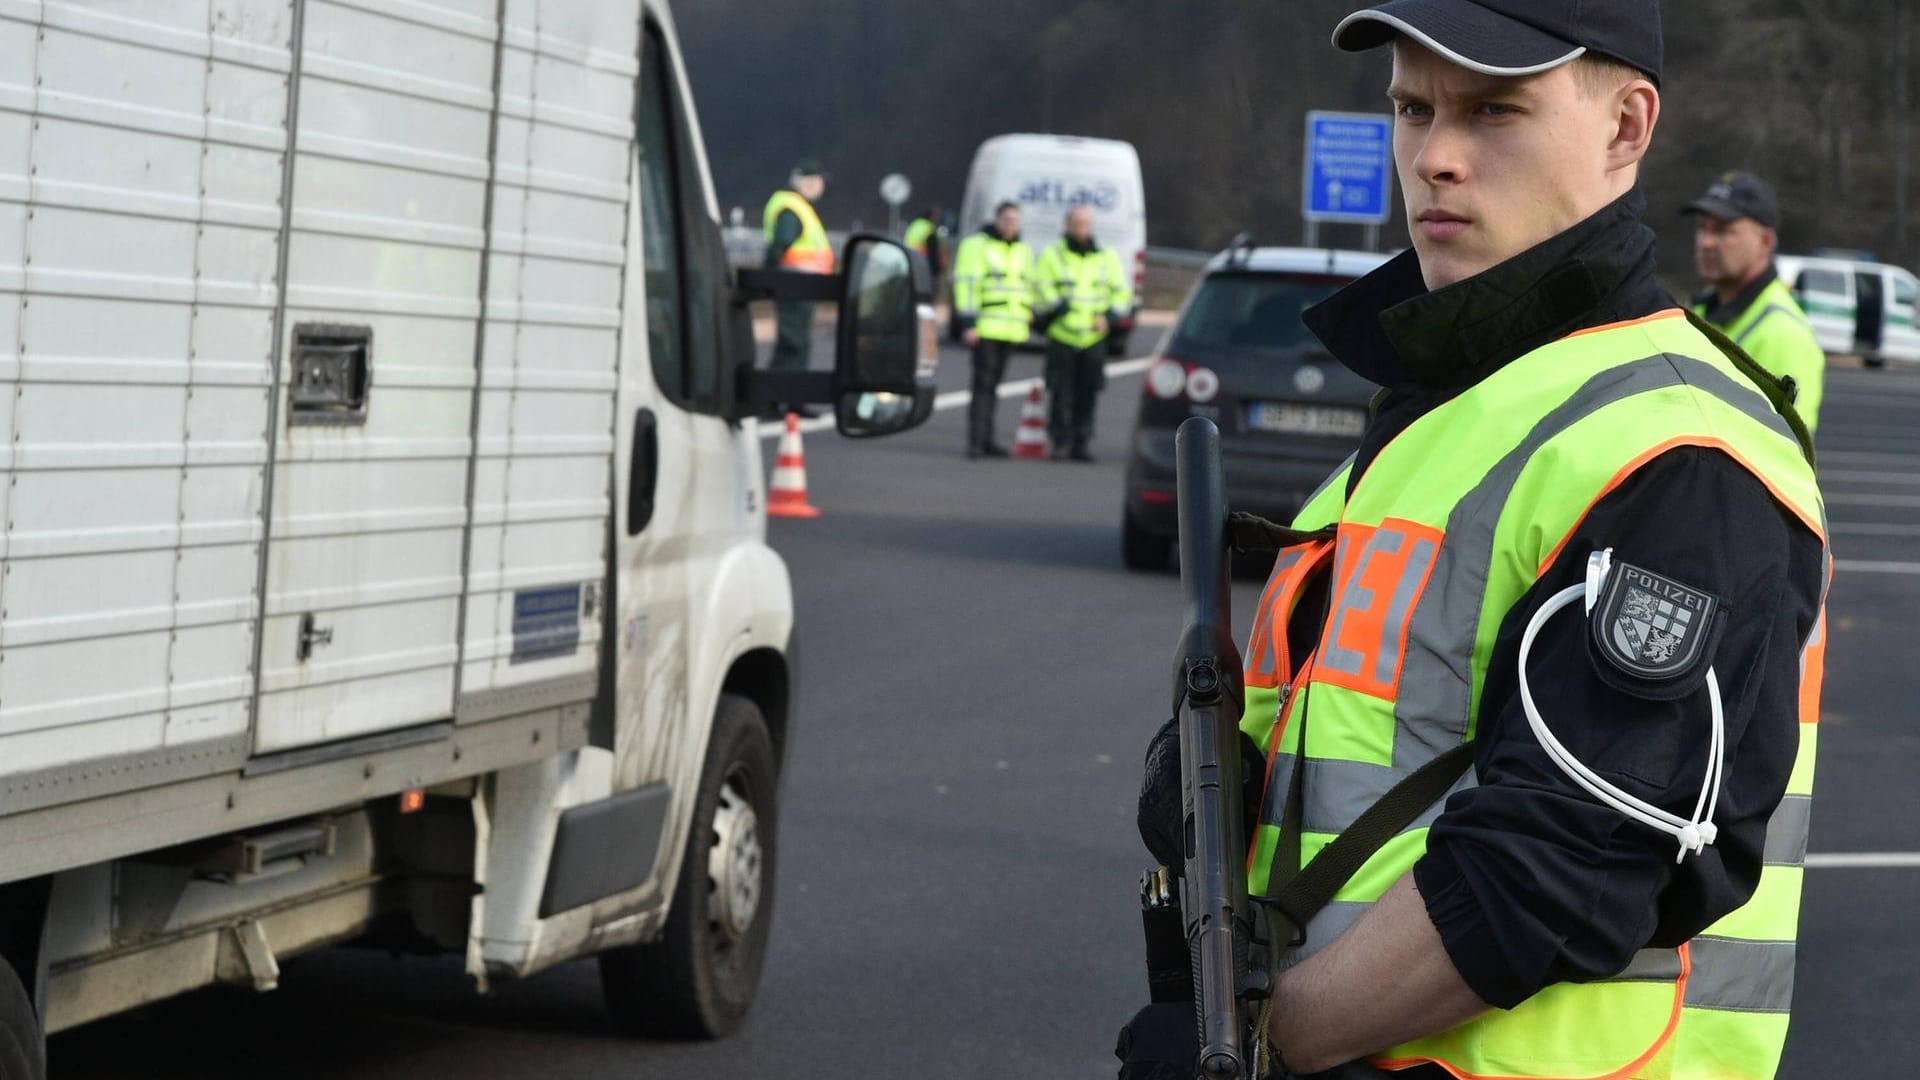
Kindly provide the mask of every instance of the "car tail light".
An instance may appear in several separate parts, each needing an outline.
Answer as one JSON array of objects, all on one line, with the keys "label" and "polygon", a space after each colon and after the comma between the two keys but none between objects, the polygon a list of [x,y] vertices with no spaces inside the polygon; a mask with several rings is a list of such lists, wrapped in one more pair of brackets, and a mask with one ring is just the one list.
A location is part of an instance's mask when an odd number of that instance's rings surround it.
[{"label": "car tail light", "polygon": [[1148,368],[1145,384],[1146,393],[1153,397],[1165,400],[1185,399],[1196,404],[1204,404],[1213,400],[1221,390],[1219,376],[1209,368],[1171,358],[1161,357]]},{"label": "car tail light", "polygon": [[1153,396],[1166,400],[1178,399],[1185,391],[1187,376],[1187,366],[1175,360],[1160,359],[1155,361],[1149,369],[1145,383],[1147,391]]},{"label": "car tail light", "polygon": [[1220,380],[1216,373],[1207,367],[1194,366],[1186,372],[1186,390],[1188,398],[1194,403],[1203,404],[1210,402],[1218,395],[1220,388]]},{"label": "car tail light", "polygon": [[1143,249],[1136,251],[1135,257],[1134,282],[1134,288],[1136,299],[1144,294],[1146,271],[1146,258]]}]

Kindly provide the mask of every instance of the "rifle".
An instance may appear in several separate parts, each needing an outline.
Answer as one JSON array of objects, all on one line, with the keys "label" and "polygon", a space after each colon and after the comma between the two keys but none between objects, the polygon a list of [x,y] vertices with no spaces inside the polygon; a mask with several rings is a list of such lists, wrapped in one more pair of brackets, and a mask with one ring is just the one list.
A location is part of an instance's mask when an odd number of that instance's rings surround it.
[{"label": "rifle", "polygon": [[1181,751],[1184,853],[1181,904],[1191,962],[1200,1047],[1198,1075],[1206,1080],[1246,1080],[1263,1072],[1257,1049],[1263,1044],[1249,1023],[1245,1005],[1265,996],[1267,973],[1254,941],[1255,920],[1247,893],[1244,865],[1248,845],[1243,818],[1239,723],[1243,703],[1240,656],[1232,638],[1228,564],[1225,545],[1226,509],[1217,426],[1197,416],[1182,423],[1176,434],[1177,507],[1182,588],[1187,604],[1186,621],[1175,656],[1175,699]]}]

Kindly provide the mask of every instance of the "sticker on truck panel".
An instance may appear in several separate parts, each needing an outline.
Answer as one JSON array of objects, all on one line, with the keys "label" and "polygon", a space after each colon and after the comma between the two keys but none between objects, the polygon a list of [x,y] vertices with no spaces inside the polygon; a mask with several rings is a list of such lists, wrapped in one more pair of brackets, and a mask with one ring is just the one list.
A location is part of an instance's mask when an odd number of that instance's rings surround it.
[{"label": "sticker on truck panel", "polygon": [[512,664],[570,655],[577,649],[581,638],[580,625],[583,600],[582,585],[577,584],[517,590],[514,595]]}]

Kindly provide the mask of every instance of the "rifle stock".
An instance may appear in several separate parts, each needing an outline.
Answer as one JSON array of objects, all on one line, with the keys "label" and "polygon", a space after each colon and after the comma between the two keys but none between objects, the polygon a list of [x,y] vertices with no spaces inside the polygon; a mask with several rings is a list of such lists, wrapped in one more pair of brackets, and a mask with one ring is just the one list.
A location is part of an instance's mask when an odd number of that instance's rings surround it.
[{"label": "rifle stock", "polygon": [[1184,868],[1181,905],[1194,974],[1194,992],[1201,1049],[1197,1073],[1208,1080],[1243,1080],[1257,1071],[1240,992],[1247,979],[1253,924],[1243,867],[1247,849],[1243,820],[1238,725],[1243,704],[1240,659],[1231,635],[1230,593],[1224,531],[1227,516],[1217,426],[1198,416],[1184,422],[1175,434],[1180,564],[1187,619],[1175,658],[1175,698],[1179,723],[1183,796]]}]

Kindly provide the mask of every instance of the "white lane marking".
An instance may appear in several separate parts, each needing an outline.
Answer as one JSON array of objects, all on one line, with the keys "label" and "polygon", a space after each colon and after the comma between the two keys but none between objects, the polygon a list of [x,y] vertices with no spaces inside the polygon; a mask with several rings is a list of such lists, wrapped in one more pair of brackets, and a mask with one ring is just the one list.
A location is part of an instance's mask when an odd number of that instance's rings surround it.
[{"label": "white lane marking", "polygon": [[1920,868],[1920,852],[1853,852],[1847,853],[1809,853],[1805,859],[1805,866],[1810,869],[1902,868]]},{"label": "white lane marking", "polygon": [[1857,470],[1822,470],[1817,474],[1822,483],[1831,482],[1897,485],[1920,485],[1920,471],[1904,473],[1900,472]]},{"label": "white lane marking", "polygon": [[[1117,378],[1142,372],[1153,362],[1151,356],[1109,362],[1104,369],[1109,378]],[[1026,396],[1035,387],[1043,385],[1043,379],[1038,376],[1001,383],[997,390],[997,398],[1004,399]],[[966,405],[971,399],[971,390],[956,390],[938,394],[934,400],[935,411],[945,411]],[[812,433],[835,428],[835,418],[830,414],[799,422],[799,428],[802,433]],[[775,439],[785,432],[784,423],[759,420],[759,436],[765,440]]]},{"label": "white lane marking", "polygon": [[1920,575],[1920,562],[1855,560],[1835,560],[1835,574],[1873,574]]},{"label": "white lane marking", "polygon": [[1920,508],[1920,495],[1888,494],[1872,494],[1848,492],[1839,493],[1823,493],[1823,502],[1828,505],[1867,506],[1895,508]]}]

